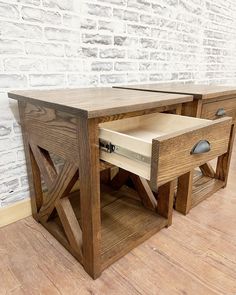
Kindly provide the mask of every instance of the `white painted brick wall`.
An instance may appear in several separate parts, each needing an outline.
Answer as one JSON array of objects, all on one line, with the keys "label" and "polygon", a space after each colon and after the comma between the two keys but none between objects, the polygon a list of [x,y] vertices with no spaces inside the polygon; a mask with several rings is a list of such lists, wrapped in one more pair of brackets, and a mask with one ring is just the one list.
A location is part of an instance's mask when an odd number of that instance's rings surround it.
[{"label": "white painted brick wall", "polygon": [[104,86],[110,84],[148,82],[158,82],[171,80],[189,82],[236,84],[236,11],[235,0],[85,0],[1,0],[0,5],[0,207],[19,200],[28,197],[28,188],[24,156],[16,103],[8,99],[6,94],[10,89],[92,86]]}]

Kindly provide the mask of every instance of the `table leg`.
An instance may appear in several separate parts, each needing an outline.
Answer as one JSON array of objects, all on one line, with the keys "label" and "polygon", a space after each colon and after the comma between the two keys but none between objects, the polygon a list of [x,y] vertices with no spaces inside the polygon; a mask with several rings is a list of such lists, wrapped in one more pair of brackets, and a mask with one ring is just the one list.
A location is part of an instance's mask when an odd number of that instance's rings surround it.
[{"label": "table leg", "polygon": [[30,194],[31,202],[32,214],[34,218],[34,219],[38,221],[38,211],[42,205],[43,201],[43,195],[41,185],[41,177],[39,168],[37,164],[34,156],[30,148],[28,135],[27,131],[27,127],[24,119],[25,109],[25,103],[19,101],[18,104],[19,111],[21,123],[22,135],[23,138],[25,155],[27,168],[27,172],[29,183]]},{"label": "table leg", "polygon": [[176,197],[175,209],[181,213],[185,215],[190,211],[192,202],[192,196],[193,176],[194,172],[192,169],[191,171],[186,173],[178,178],[177,192]]},{"label": "table leg", "polygon": [[99,167],[99,152],[98,129],[98,125],[95,119],[88,120],[87,118],[80,117],[78,120],[78,129],[79,151],[79,169],[81,205],[82,237],[83,235],[83,262],[85,270],[95,279],[101,274],[101,227],[100,204],[100,190]]},{"label": "table leg", "polygon": [[235,135],[235,125],[232,125],[231,130],[229,143],[228,147],[228,151],[224,154],[219,157],[218,158],[216,172],[216,178],[221,180],[224,181],[224,188],[227,184],[228,176],[230,164],[231,157],[233,146]]}]

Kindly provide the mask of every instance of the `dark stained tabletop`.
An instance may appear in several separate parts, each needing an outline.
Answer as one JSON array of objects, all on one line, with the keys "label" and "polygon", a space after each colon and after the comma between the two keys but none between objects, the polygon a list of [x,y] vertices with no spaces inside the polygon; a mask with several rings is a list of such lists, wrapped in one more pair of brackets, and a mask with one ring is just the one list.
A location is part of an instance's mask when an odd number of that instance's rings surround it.
[{"label": "dark stained tabletop", "polygon": [[193,95],[195,99],[208,99],[225,95],[230,95],[235,94],[236,96],[236,87],[226,86],[207,85],[201,84],[193,84],[173,83],[157,83],[153,84],[145,84],[129,85],[125,85],[119,86],[119,88],[128,89],[143,90],[147,91],[160,92],[164,92],[184,94],[188,94]]},{"label": "dark stained tabletop", "polygon": [[45,90],[25,90],[13,91],[7,94],[11,98],[57,109],[71,112],[75,114],[82,115],[91,118],[106,116],[142,110],[171,105],[185,102],[192,101],[193,97],[189,95],[161,93],[113,88],[97,88],[92,88],[65,89]]}]

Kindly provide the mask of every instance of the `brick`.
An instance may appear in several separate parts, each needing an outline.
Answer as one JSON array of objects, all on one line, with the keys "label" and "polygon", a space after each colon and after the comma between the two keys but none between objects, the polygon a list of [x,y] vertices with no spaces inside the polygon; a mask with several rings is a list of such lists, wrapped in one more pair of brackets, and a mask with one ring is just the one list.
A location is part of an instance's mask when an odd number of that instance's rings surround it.
[{"label": "brick", "polygon": [[203,20],[198,16],[191,14],[189,14],[184,11],[184,13],[181,9],[180,12],[179,10],[176,16],[176,20],[182,21],[186,23],[187,24],[191,24],[198,27],[201,26],[202,26]]},{"label": "brick", "polygon": [[20,41],[14,40],[0,39],[0,54],[14,54],[23,53],[23,45]]},{"label": "brick", "polygon": [[112,15],[112,9],[111,7],[103,6],[95,4],[91,4],[87,3],[86,5],[85,3],[85,10],[88,15],[92,15],[102,17],[111,17]]},{"label": "brick", "polygon": [[78,16],[66,14],[64,14],[63,17],[63,23],[66,27],[78,29],[80,28],[80,17]]},{"label": "brick", "polygon": [[27,172],[26,165],[22,164],[22,161],[21,163],[17,163],[16,160],[16,153],[14,152],[10,152],[8,153],[2,153],[0,158],[0,162],[5,160],[8,158],[9,159],[5,165],[0,166],[0,178],[2,182],[3,180],[4,179],[16,177],[19,177],[19,175],[25,175]]},{"label": "brick", "polygon": [[185,10],[189,13],[191,13],[197,15],[201,15],[203,12],[202,8],[199,6],[191,5],[187,2],[185,1],[179,0],[179,8],[183,10]]},{"label": "brick", "polygon": [[0,138],[4,136],[9,136],[11,134],[12,130],[11,122],[9,121],[5,121],[1,120],[0,125]]},{"label": "brick", "polygon": [[11,193],[7,193],[6,192],[5,197],[0,197],[1,206],[3,207],[8,206],[19,201],[26,199],[30,197],[29,190],[27,189],[20,189],[16,191]]},{"label": "brick", "polygon": [[23,148],[22,150],[18,150],[17,153],[17,161],[25,161],[25,154]]},{"label": "brick", "polygon": [[72,11],[76,9],[77,8],[76,5],[74,7],[74,1],[68,0],[43,0],[42,2],[43,6],[57,9],[64,10],[72,10]]},{"label": "brick", "polygon": [[81,60],[75,59],[50,59],[48,60],[47,61],[47,70],[51,72],[59,72],[76,71],[80,71],[82,68],[82,64]]},{"label": "brick", "polygon": [[126,5],[126,0],[100,0],[100,2],[104,2],[109,4],[110,5],[111,4],[120,5],[124,6],[122,5]]},{"label": "brick", "polygon": [[136,12],[131,11],[127,10],[120,9],[114,8],[113,11],[113,17],[116,17],[114,18],[124,20],[138,22],[139,20],[139,14]]},{"label": "brick", "polygon": [[16,58],[8,58],[4,59],[4,67],[5,71],[44,71],[46,68],[45,61],[41,59],[32,58],[22,57],[18,57]]},{"label": "brick", "polygon": [[87,74],[89,75],[83,74],[68,74],[68,84],[71,86],[87,86],[91,85],[96,86],[98,83],[98,77],[97,75],[93,75]]},{"label": "brick", "polygon": [[27,79],[25,75],[15,74],[0,74],[0,88],[19,88],[26,87],[27,85]]},{"label": "brick", "polygon": [[149,27],[145,26],[137,25],[127,25],[127,32],[130,34],[134,34],[140,36],[149,36],[151,35],[151,31]]},{"label": "brick", "polygon": [[39,86],[56,86],[63,87],[65,81],[64,76],[63,74],[32,74],[30,75],[29,76],[29,80],[30,86],[38,87]]},{"label": "brick", "polygon": [[98,48],[83,47],[76,45],[65,45],[65,53],[67,57],[97,57],[98,53]]},{"label": "brick", "polygon": [[38,39],[42,38],[42,28],[38,27],[40,26],[25,24],[20,23],[8,22],[0,21],[0,35],[2,36],[6,36],[7,38],[11,37],[14,38],[18,38]]},{"label": "brick", "polygon": [[142,50],[129,50],[128,53],[128,58],[133,59],[148,59],[149,55],[149,52]]},{"label": "brick", "polygon": [[24,4],[28,4],[38,6],[40,5],[41,0],[17,0],[18,3]]},{"label": "brick", "polygon": [[178,79],[178,74],[176,73],[160,73],[156,74],[150,74],[149,78],[151,82],[152,81],[157,81],[174,80]]},{"label": "brick", "polygon": [[46,11],[42,9],[27,7],[22,7],[21,12],[22,19],[28,21],[35,22],[44,23],[57,24],[55,25],[61,24],[61,16],[59,12]]},{"label": "brick", "polygon": [[151,1],[143,0],[128,0],[127,5],[129,7],[140,9],[141,11],[144,10],[149,11],[151,7],[150,2]]},{"label": "brick", "polygon": [[156,71],[158,68],[156,63],[148,62],[142,62],[141,64],[140,62],[139,69],[141,71]]},{"label": "brick", "polygon": [[169,40],[168,37],[169,31],[161,29],[153,28],[151,30],[151,36],[155,38]]},{"label": "brick", "polygon": [[59,57],[64,55],[64,46],[60,44],[49,43],[35,42],[26,42],[25,45],[25,49],[27,54],[45,56],[55,56]]},{"label": "brick", "polygon": [[81,20],[80,28],[83,29],[89,30],[96,29],[97,25],[96,21],[92,19],[85,18]]},{"label": "brick", "polygon": [[99,21],[98,24],[98,28],[101,32],[101,30],[106,31],[113,33],[124,33],[126,32],[126,28],[125,24],[124,24],[121,22],[116,22],[112,21],[114,22],[103,21]]},{"label": "brick", "polygon": [[0,138],[0,152],[2,152],[6,150],[10,150],[8,151],[15,149],[24,147],[23,146],[22,137],[20,136],[14,136],[16,137]]},{"label": "brick", "polygon": [[192,74],[189,72],[179,72],[178,75],[178,79],[181,80],[191,79],[192,78]]},{"label": "brick", "polygon": [[[9,152],[5,153],[1,153],[0,162],[0,168],[1,170],[1,166],[4,165],[10,164],[15,162],[16,158],[16,156],[14,152]],[[6,177],[6,175],[3,176]]]},{"label": "brick", "polygon": [[19,188],[19,180],[17,179],[12,179],[14,180],[9,180],[2,183],[0,183],[0,194],[6,193],[7,192],[12,193],[17,189]]},{"label": "brick", "polygon": [[127,83],[138,83],[140,80],[139,74],[133,73],[127,73]]},{"label": "brick", "polygon": [[112,44],[112,36],[107,35],[95,34],[82,34],[82,39],[83,43],[91,44],[95,44],[110,45]]},{"label": "brick", "polygon": [[115,70],[120,71],[137,71],[138,69],[138,65],[137,63],[127,62],[116,62],[114,66]]},{"label": "brick", "polygon": [[145,38],[141,38],[140,41],[141,47],[144,48],[157,49],[158,47],[158,41],[153,39]]},{"label": "brick", "polygon": [[44,31],[45,33],[45,37],[50,41],[56,41],[73,42],[78,42],[80,37],[80,36],[79,32],[65,29],[60,29],[56,28],[46,27]]},{"label": "brick", "polygon": [[160,3],[152,3],[152,9],[154,13],[160,16],[172,19],[174,17],[175,13],[173,9],[169,9],[171,8],[167,5],[159,2]]},{"label": "brick", "polygon": [[159,61],[163,61],[168,60],[168,56],[167,56],[166,52],[156,51],[155,52],[151,52],[150,55],[150,59],[152,60]]},{"label": "brick", "polygon": [[21,187],[27,187],[28,188],[29,187],[28,178],[26,174],[25,176],[21,176],[20,179],[20,183]]},{"label": "brick", "polygon": [[105,74],[100,76],[100,82],[103,84],[111,84],[124,83],[126,82],[126,78],[125,75],[121,74],[113,74],[105,75]]},{"label": "brick", "polygon": [[115,36],[114,39],[114,45],[121,46],[128,46],[126,47],[134,46],[138,45],[139,41],[138,38],[134,37],[122,36]]},{"label": "brick", "polygon": [[124,58],[126,53],[125,50],[115,49],[117,48],[112,48],[110,49],[101,49],[100,51],[100,55],[99,53],[100,58]]},{"label": "brick", "polygon": [[111,71],[113,67],[113,63],[111,62],[93,62],[91,65],[91,70],[94,71]]},{"label": "brick", "polygon": [[156,25],[157,23],[157,18],[155,16],[147,15],[140,15],[140,19],[141,23],[151,25]]},{"label": "brick", "polygon": [[18,19],[19,17],[19,13],[17,5],[11,5],[6,3],[0,2],[0,17],[8,18],[13,19]]}]

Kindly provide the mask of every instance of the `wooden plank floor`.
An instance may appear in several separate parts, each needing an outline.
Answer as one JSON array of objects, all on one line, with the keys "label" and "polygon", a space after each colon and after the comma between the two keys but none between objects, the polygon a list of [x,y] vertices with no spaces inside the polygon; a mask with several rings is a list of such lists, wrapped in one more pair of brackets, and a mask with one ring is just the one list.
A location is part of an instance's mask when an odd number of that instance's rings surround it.
[{"label": "wooden plank floor", "polygon": [[103,295],[156,294],[160,295],[179,294],[187,294],[200,295],[217,294],[232,295],[236,294],[236,149],[234,149],[228,186],[194,208],[188,216],[183,216],[175,212],[172,226],[161,231],[104,271],[100,278],[94,281],[85,273],[80,265],[43,227],[39,225],[30,217],[0,229],[0,295],[6,294],[19,295],[44,294],[52,295],[62,294],[69,295],[73,294],[78,295],[90,294]]}]

